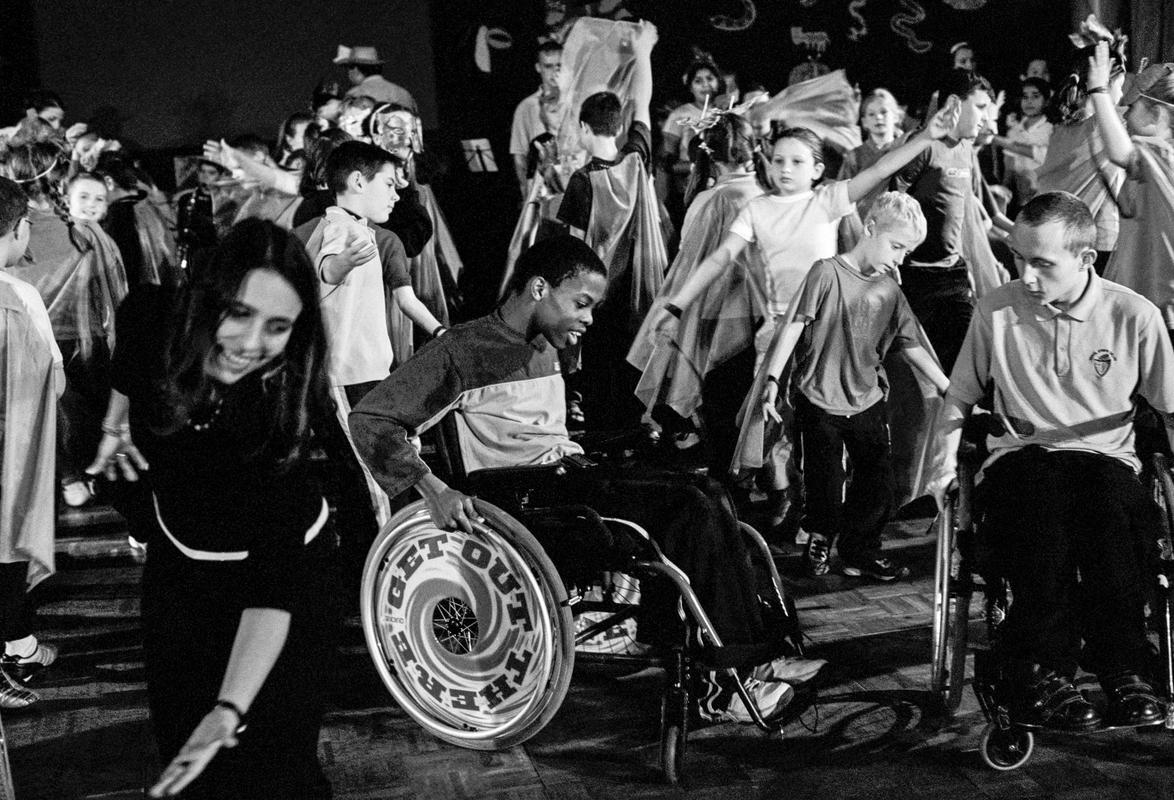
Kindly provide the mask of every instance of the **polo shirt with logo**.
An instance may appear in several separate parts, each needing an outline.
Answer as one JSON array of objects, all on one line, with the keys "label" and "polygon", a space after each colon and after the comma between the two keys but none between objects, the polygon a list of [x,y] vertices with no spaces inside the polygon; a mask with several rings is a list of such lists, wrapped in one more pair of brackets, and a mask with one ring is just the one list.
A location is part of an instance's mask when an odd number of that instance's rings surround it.
[{"label": "polo shirt with logo", "polygon": [[951,376],[949,395],[970,406],[979,401],[990,387],[993,392],[993,411],[1002,421],[1007,433],[987,438],[991,454],[987,464],[1012,451],[1034,444],[1048,449],[1092,452],[1116,458],[1140,470],[1134,446],[1133,423],[1138,395],[1162,412],[1174,412],[1174,353],[1160,313],[1154,305],[1131,290],[1101,278],[1089,270],[1089,283],[1081,297],[1066,310],[1034,302],[1021,281],[1012,281],[985,295],[979,302]]}]

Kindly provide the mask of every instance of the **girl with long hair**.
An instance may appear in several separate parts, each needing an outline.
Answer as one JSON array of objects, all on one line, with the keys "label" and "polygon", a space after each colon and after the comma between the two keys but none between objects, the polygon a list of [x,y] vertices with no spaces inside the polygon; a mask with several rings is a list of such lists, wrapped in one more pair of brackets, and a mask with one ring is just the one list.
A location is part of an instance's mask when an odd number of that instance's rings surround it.
[{"label": "girl with long hair", "polygon": [[258,219],[237,224],[182,289],[143,285],[134,288],[118,311],[118,346],[114,355],[111,398],[92,472],[143,483],[138,502],[130,504],[137,529],[148,533],[142,607],[146,677],[153,726],[160,752],[168,764],[150,795],[163,796],[184,791],[184,797],[329,797],[329,787],[316,758],[335,611],[330,591],[334,582],[334,540],[324,499],[309,474],[305,457],[312,425],[326,413],[325,340],[319,309],[317,278],[302,248],[276,225]]}]

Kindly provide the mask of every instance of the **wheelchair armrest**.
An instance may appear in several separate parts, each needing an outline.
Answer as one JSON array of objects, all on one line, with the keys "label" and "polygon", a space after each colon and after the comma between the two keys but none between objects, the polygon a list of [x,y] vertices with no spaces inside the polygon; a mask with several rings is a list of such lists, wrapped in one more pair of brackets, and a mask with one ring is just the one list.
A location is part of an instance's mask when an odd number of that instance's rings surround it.
[{"label": "wheelchair armrest", "polygon": [[483,493],[491,496],[496,492],[503,492],[534,489],[550,485],[566,474],[566,468],[560,461],[548,464],[509,467],[489,468],[473,471],[465,477],[470,488],[477,493]]}]

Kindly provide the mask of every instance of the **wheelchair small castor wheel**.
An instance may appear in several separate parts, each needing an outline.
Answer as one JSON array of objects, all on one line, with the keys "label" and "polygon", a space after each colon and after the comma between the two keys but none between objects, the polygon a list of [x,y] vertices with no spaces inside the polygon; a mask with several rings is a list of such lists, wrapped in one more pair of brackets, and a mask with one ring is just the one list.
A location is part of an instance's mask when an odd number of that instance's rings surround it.
[{"label": "wheelchair small castor wheel", "polygon": [[660,754],[661,764],[667,783],[674,786],[678,784],[683,774],[683,766],[686,743],[686,733],[684,727],[676,722],[663,727]]},{"label": "wheelchair small castor wheel", "polygon": [[991,768],[1001,771],[1010,771],[1016,769],[1026,763],[1032,754],[1034,746],[1034,737],[1032,731],[1018,727],[1001,727],[996,721],[987,725],[983,732],[980,745],[980,753],[983,761]]}]

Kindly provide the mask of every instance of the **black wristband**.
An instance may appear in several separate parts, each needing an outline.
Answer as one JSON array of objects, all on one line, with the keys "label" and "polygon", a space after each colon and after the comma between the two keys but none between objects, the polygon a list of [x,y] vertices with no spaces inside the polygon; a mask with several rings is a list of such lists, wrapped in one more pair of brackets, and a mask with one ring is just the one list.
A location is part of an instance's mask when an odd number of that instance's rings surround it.
[{"label": "black wristband", "polygon": [[1108,92],[1108,86],[1098,86],[1096,87],[1090,87],[1086,89],[1086,94],[1089,95]]},{"label": "black wristband", "polygon": [[442,324],[436,327],[431,333],[432,338],[435,338],[439,336],[443,333],[448,331],[448,327]]},{"label": "black wristband", "polygon": [[238,724],[235,730],[236,735],[244,732],[247,727],[248,722],[246,713],[241,710],[234,702],[223,699],[218,699],[215,705],[216,708],[223,708],[232,711],[238,717]]},{"label": "black wristband", "polygon": [[779,385],[779,378],[773,375],[768,375],[766,379],[767,382],[772,382]]},{"label": "black wristband", "polygon": [[679,320],[682,317],[683,311],[680,307],[672,303],[665,303],[664,309]]}]

